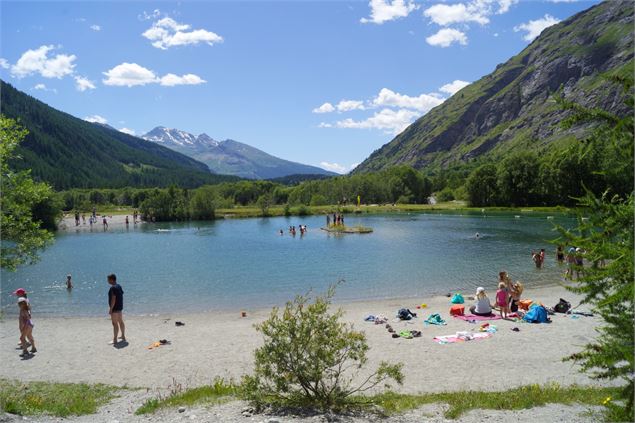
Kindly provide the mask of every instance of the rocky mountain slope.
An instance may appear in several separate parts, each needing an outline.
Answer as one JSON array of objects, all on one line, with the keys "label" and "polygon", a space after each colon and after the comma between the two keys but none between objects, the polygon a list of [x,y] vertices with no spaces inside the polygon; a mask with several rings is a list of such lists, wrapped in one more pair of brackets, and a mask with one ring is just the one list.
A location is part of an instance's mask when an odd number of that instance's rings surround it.
[{"label": "rocky mountain slope", "polygon": [[278,158],[246,144],[231,140],[217,141],[204,133],[197,136],[181,130],[159,126],[143,135],[142,138],[167,147],[207,164],[212,172],[254,179],[268,179],[284,177],[290,175],[310,174],[315,175],[333,175],[335,174],[320,168],[289,161]]},{"label": "rocky mountain slope", "polygon": [[90,123],[55,109],[1,81],[0,113],[10,118],[17,119],[30,131],[24,142],[17,147],[18,158],[10,163],[15,170],[30,169],[36,179],[49,182],[57,189],[137,186],[142,187],[167,186],[171,184],[190,187],[238,178],[211,174],[206,165],[178,152],[102,125]]},{"label": "rocky mountain slope", "polygon": [[558,124],[567,115],[553,99],[554,93],[560,92],[564,98],[592,107],[602,107],[618,114],[626,113],[622,88],[606,80],[606,76],[614,74],[633,74],[633,23],[634,5],[632,1],[605,1],[547,29],[519,54],[497,67],[493,72],[459,91],[444,103],[416,121],[390,142],[374,152],[356,168],[355,172],[373,171],[400,164],[406,164],[431,170],[460,164],[476,159],[497,159],[513,151],[526,150],[541,151],[547,148],[565,145],[573,139],[583,137],[589,127],[579,126],[564,131]]}]

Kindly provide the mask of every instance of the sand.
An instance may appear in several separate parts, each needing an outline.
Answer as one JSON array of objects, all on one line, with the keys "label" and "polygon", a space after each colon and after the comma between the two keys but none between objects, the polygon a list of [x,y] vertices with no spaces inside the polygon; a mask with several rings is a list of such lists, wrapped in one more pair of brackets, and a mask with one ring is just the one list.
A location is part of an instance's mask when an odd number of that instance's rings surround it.
[{"label": "sand", "polygon": [[[130,387],[165,388],[175,380],[189,387],[208,383],[217,376],[236,380],[252,370],[253,350],[261,344],[261,337],[252,326],[267,317],[270,310],[247,310],[247,318],[240,317],[240,311],[197,314],[175,314],[155,316],[125,316],[129,345],[117,349],[108,343],[112,337],[112,327],[107,314],[102,318],[40,318],[34,314],[34,333],[38,351],[32,358],[24,360],[19,357],[17,320],[10,316],[4,318],[0,325],[0,377],[9,379],[101,383]],[[339,304],[345,311],[345,318],[367,334],[369,347],[369,367],[374,367],[382,360],[404,363],[405,383],[397,390],[410,393],[464,390],[500,390],[532,383],[556,382],[564,385],[592,383],[571,363],[562,361],[563,357],[579,350],[595,336],[599,321],[597,317],[574,318],[556,313],[551,324],[530,324],[499,320],[492,322],[500,330],[489,339],[444,345],[434,343],[433,337],[473,329],[478,325],[452,318],[448,315],[449,299],[444,297],[403,300],[388,300]],[[400,322],[391,323],[396,330],[416,329],[424,332],[421,338],[394,340],[383,326],[362,321],[367,314],[384,314],[392,320],[396,310],[404,306],[415,310],[415,304],[426,301],[428,308],[417,311],[420,317],[408,323]],[[554,306],[562,296],[577,305],[577,297],[557,286],[537,289],[527,289],[523,296]],[[440,313],[448,322],[447,326],[427,326],[421,321],[432,313]],[[148,346],[159,339],[167,339],[172,343],[149,351]],[[184,322],[185,326],[175,327],[176,320]],[[511,331],[514,326],[520,328],[520,332]]]},{"label": "sand", "polygon": [[[68,232],[97,232],[104,231],[103,220],[104,215],[97,213],[97,222],[92,225],[89,224],[90,213],[85,213],[85,222],[81,220],[81,214],[80,217],[80,225],[76,227],[74,214],[65,214],[60,221],[58,228],[59,231]],[[126,228],[125,220],[126,215],[110,215],[106,214],[105,216],[108,224],[107,230],[121,230]],[[141,225],[146,224],[138,218],[137,223],[134,224],[132,214],[128,215],[129,223],[128,227],[130,230],[141,227]]]}]

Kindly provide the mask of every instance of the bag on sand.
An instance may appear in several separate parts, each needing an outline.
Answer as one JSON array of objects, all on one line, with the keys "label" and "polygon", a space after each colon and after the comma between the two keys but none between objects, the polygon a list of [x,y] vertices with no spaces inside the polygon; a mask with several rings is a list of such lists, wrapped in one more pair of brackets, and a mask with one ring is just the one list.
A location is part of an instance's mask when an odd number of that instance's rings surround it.
[{"label": "bag on sand", "polygon": [[529,311],[525,315],[522,319],[530,323],[549,323],[550,321],[548,317],[547,310],[542,306],[538,306],[531,307]]},{"label": "bag on sand", "polygon": [[554,306],[553,308],[555,312],[560,313],[565,313],[571,309],[571,304],[567,301],[561,298],[560,299],[559,303]]},{"label": "bag on sand", "polygon": [[464,303],[464,299],[463,297],[460,293],[456,293],[451,299],[451,303],[456,304],[462,304]]},{"label": "bag on sand", "polygon": [[454,305],[450,307],[450,315],[455,316],[464,315],[464,306],[462,305]]},{"label": "bag on sand", "polygon": [[409,309],[403,308],[397,312],[397,317],[401,320],[411,320],[412,318],[417,316],[416,313],[411,312]]}]

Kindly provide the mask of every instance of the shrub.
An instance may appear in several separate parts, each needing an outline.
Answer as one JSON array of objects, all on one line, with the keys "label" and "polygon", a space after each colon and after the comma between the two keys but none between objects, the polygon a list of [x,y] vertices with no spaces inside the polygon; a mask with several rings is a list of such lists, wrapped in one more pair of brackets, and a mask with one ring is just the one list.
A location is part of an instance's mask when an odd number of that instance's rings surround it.
[{"label": "shrub", "polygon": [[319,296],[311,303],[308,296],[299,296],[287,303],[282,311],[275,307],[269,318],[255,327],[264,336],[264,345],[255,351],[255,371],[253,376],[246,376],[243,381],[244,396],[257,407],[265,405],[311,408],[323,411],[345,409],[354,403],[352,395],[366,391],[391,379],[401,384],[403,380],[402,365],[382,362],[374,373],[357,381],[359,372],[367,362],[366,354],[369,348],[364,334],[354,330],[352,325],[341,322],[342,310],[331,313],[329,309],[335,290],[333,285],[324,296]]},{"label": "shrub", "polygon": [[328,204],[326,197],[320,194],[313,194],[311,198],[310,205],[313,206],[322,206]]},{"label": "shrub", "polygon": [[290,206],[287,202],[284,207],[284,216],[288,217],[291,216],[291,211]]},{"label": "shrub", "polygon": [[301,205],[298,209],[298,215],[301,216],[306,216],[310,214],[310,212],[308,208],[304,205]]},{"label": "shrub", "polygon": [[438,193],[436,197],[437,201],[442,202],[454,201],[455,197],[452,188],[446,187]]}]

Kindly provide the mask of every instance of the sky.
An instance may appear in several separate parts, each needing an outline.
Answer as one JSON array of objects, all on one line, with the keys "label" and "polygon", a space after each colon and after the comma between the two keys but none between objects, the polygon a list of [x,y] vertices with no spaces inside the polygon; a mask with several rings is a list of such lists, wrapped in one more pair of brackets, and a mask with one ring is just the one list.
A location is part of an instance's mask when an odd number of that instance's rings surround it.
[{"label": "sky", "polygon": [[141,135],[160,125],[197,134],[204,133],[218,140],[235,139],[282,158],[313,165],[341,173],[349,171],[410,124],[469,83],[478,80],[527,46],[543,29],[597,3],[583,0],[503,0],[423,1],[401,0],[341,1],[228,1],[138,2],[110,1],[38,2],[0,1],[0,77],[15,87],[56,108],[80,118],[105,123],[125,132]]}]

